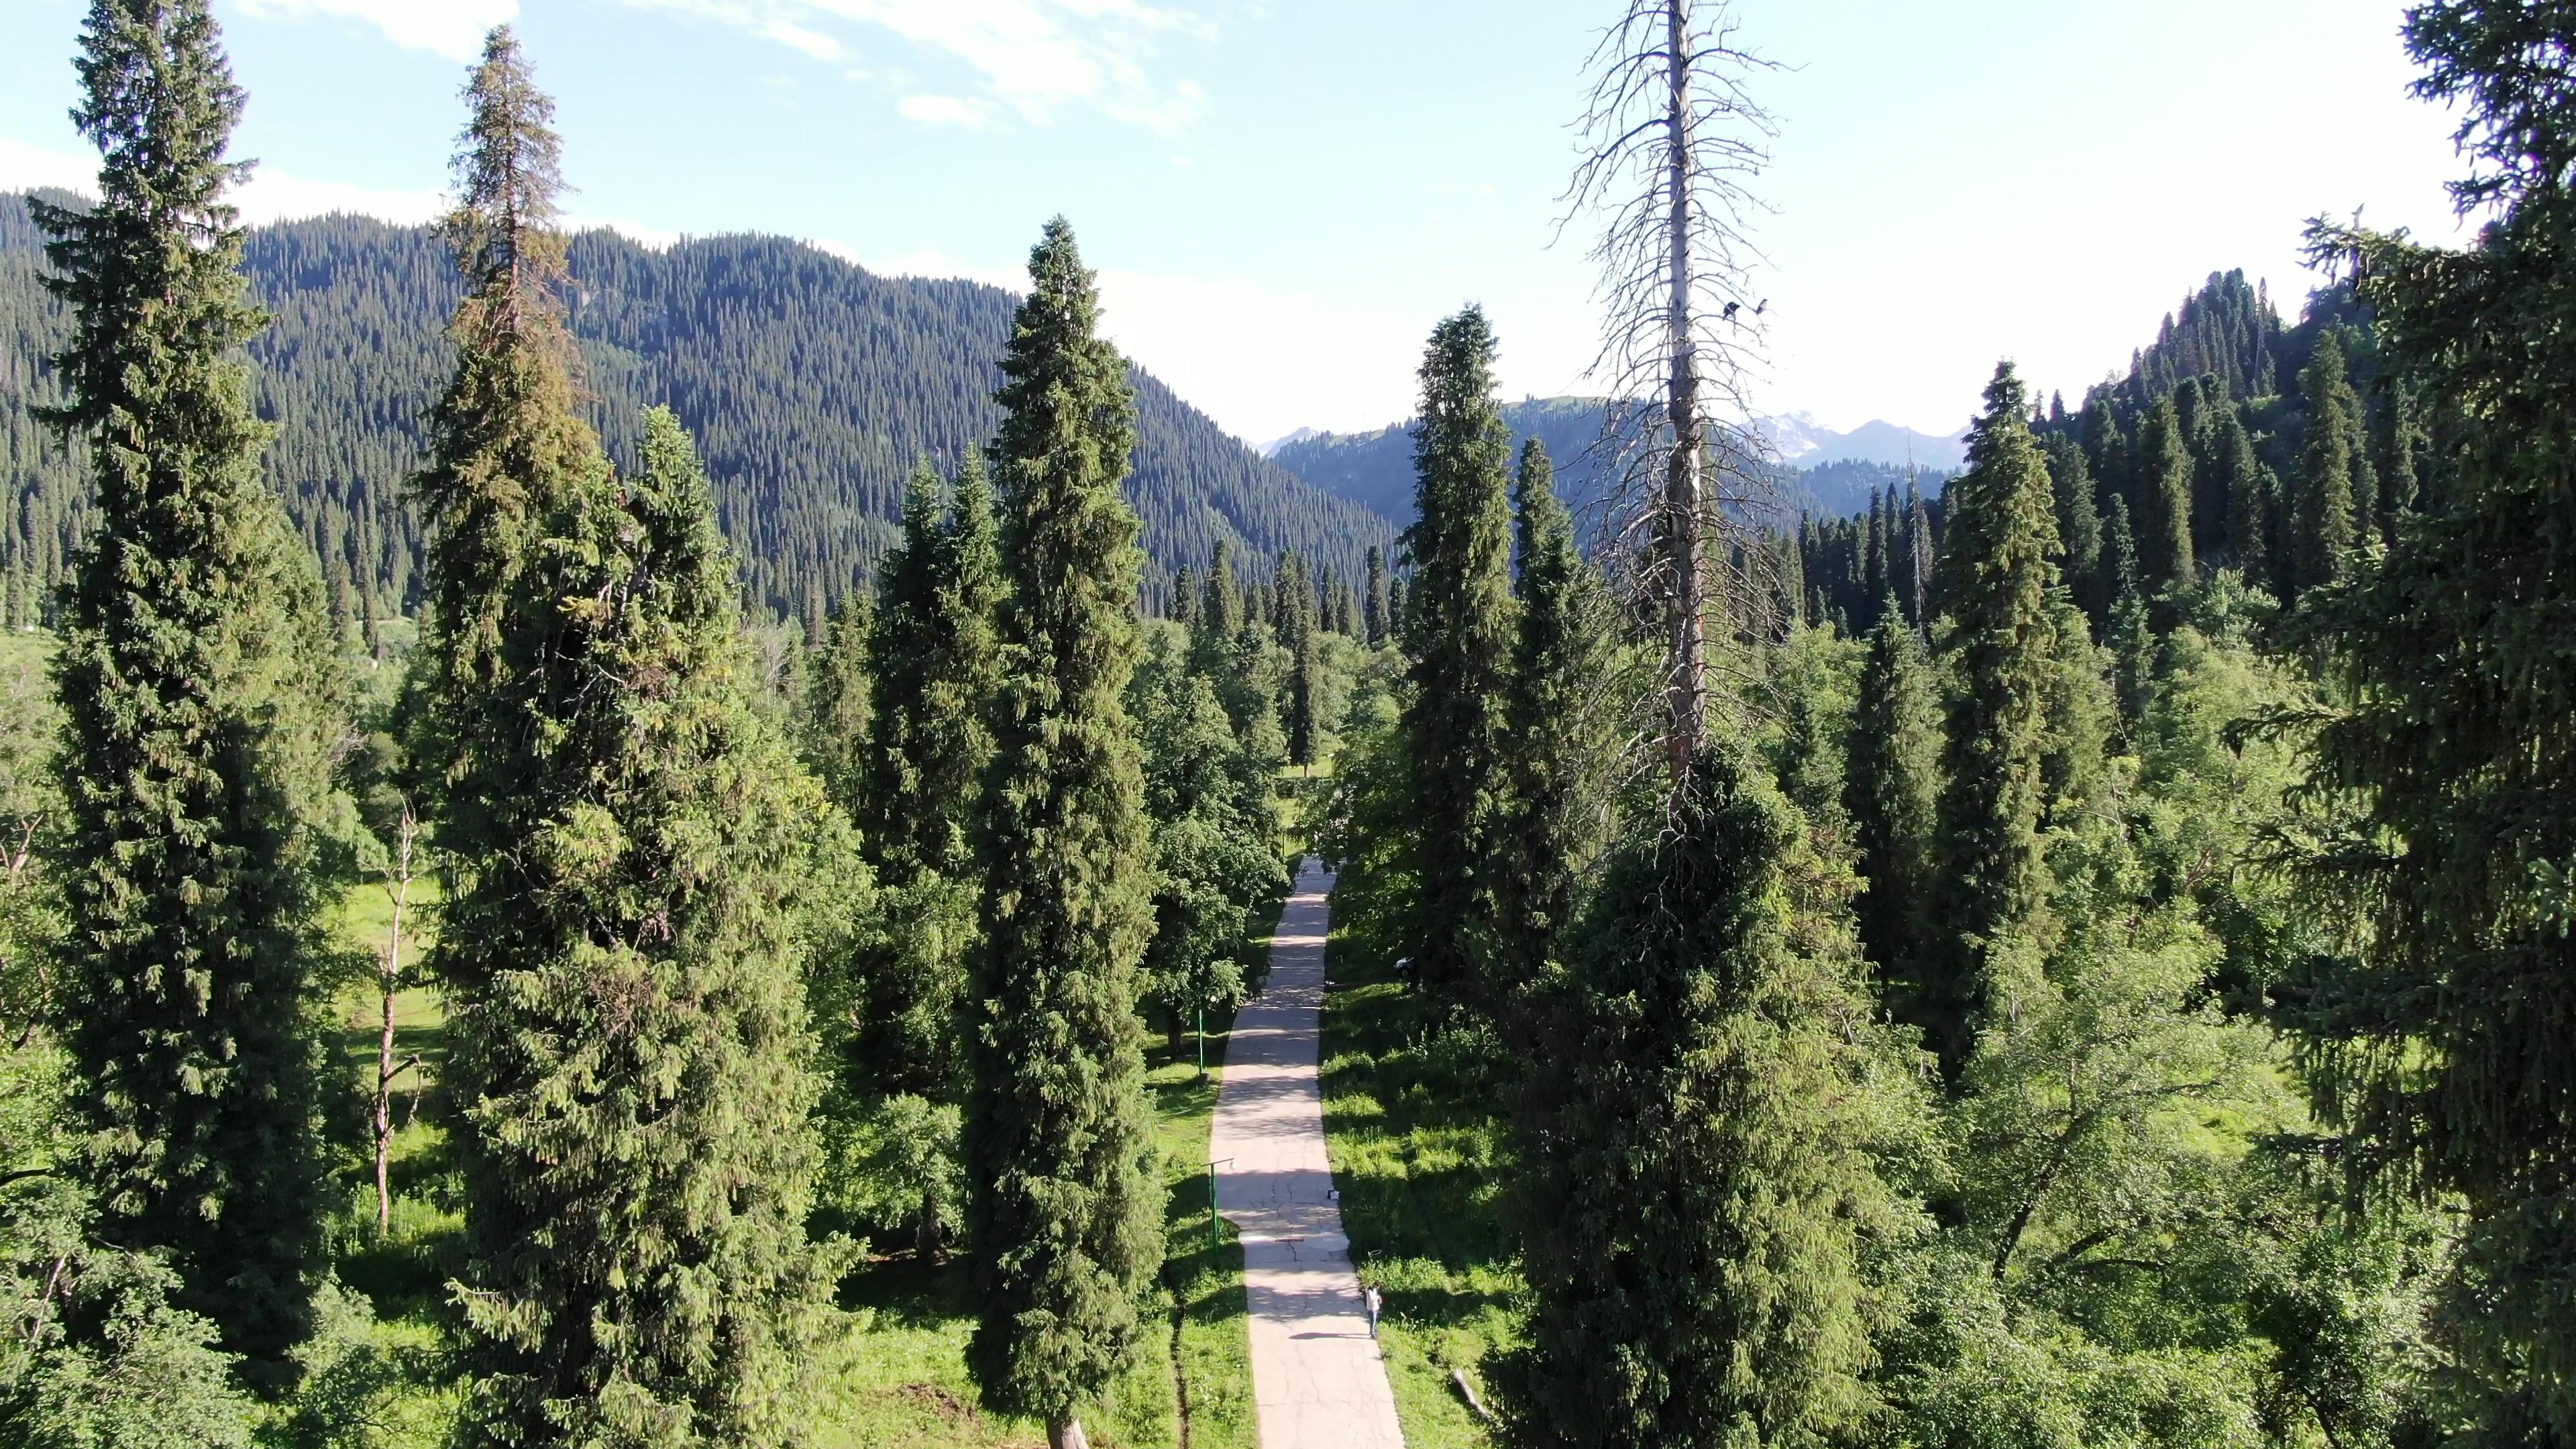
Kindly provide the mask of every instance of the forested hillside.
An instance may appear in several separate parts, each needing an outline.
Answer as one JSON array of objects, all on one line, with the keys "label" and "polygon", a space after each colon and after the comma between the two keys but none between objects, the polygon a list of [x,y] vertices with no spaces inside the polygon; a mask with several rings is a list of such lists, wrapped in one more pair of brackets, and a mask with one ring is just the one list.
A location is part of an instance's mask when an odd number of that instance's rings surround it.
[{"label": "forested hillside", "polygon": [[[1305,481],[1402,524],[1414,519],[1413,433],[1409,423],[1361,433],[1315,433],[1283,442],[1270,459]],[[1514,450],[1535,439],[1555,462],[1556,492],[1580,518],[1597,514],[1614,488],[1609,465],[1594,447],[1602,432],[1602,405],[1598,398],[1557,397],[1506,404],[1501,412]],[[1778,468],[1775,479],[1784,509],[1790,517],[1801,511],[1837,515],[1858,509],[1870,488],[1901,485],[1909,470],[1887,463],[1828,456]],[[1936,493],[1943,471],[1920,469],[1923,488]]]},{"label": "forested hillside", "polygon": [[[750,234],[689,241],[657,252],[612,232],[592,231],[572,241],[573,326],[583,354],[588,416],[620,460],[631,460],[640,408],[667,401],[702,442],[725,534],[743,551],[749,598],[795,618],[837,602],[892,537],[907,473],[924,454],[946,468],[991,434],[999,416],[992,400],[1013,297],[977,282],[881,277],[796,241]],[[418,598],[422,537],[401,490],[420,458],[419,422],[451,357],[443,332],[462,284],[432,231],[345,215],[252,229],[243,254],[253,296],[276,320],[251,343],[256,409],[279,428],[262,464],[316,551],[362,594],[355,606],[409,613]],[[1224,542],[1262,567],[1288,549],[1355,579],[1368,546],[1385,543],[1392,529],[1363,509],[1315,490],[1240,444],[1150,376],[1134,368],[1139,436],[1128,493],[1144,524],[1148,601],[1159,606],[1174,570]],[[37,286],[43,260],[23,195],[0,195],[0,470],[12,492],[12,520],[0,537],[15,622],[55,583],[89,516],[80,469],[31,421],[27,405],[51,392],[42,360],[60,346],[63,313]]]}]

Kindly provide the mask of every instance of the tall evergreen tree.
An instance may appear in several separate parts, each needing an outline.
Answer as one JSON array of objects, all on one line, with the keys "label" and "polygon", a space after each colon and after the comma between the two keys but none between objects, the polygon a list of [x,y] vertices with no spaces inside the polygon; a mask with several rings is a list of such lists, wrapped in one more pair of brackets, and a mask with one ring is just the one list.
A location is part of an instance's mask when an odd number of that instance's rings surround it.
[{"label": "tall evergreen tree", "polygon": [[2110,596],[2101,579],[2102,525],[2095,499],[2095,485],[2082,449],[2065,433],[2050,433],[2044,445],[2052,483],[2055,517],[2063,555],[2063,573],[2078,603],[2097,619],[2102,617]]},{"label": "tall evergreen tree", "polygon": [[1381,547],[1373,545],[1367,550],[1366,563],[1367,575],[1362,609],[1366,643],[1373,649],[1385,643],[1390,631],[1390,615],[1384,555]]},{"label": "tall evergreen tree", "polygon": [[889,883],[901,885],[923,870],[957,878],[968,871],[982,784],[992,751],[991,709],[998,689],[996,623],[1002,588],[990,488],[979,461],[969,455],[957,480],[953,501],[926,462],[914,478],[902,540],[880,561],[876,630],[869,648],[877,698],[867,752],[867,797],[855,812],[873,861]]},{"label": "tall evergreen tree", "polygon": [[1613,861],[1597,919],[1580,938],[1519,1116],[1523,1167],[1512,1203],[1532,1299],[1526,1343],[1490,1369],[1514,1443],[1550,1446],[1719,1446],[1822,1443],[1857,1429],[1874,1407],[1861,1377],[1870,1360],[1860,1242],[1894,1222],[1869,1156],[1876,1028],[1845,937],[1813,918],[1795,880],[1814,866],[1793,809],[1739,756],[1710,752],[1691,771],[1698,784]]},{"label": "tall evergreen tree", "polygon": [[2221,462],[2225,508],[2225,549],[2250,587],[2269,588],[2271,583],[2269,564],[2272,542],[2271,520],[2273,481],[2256,454],[2251,436],[2232,410],[2219,422],[2216,446]]},{"label": "tall evergreen tree", "polygon": [[866,780],[867,744],[872,718],[869,640],[874,630],[872,602],[865,591],[851,591],[828,618],[820,644],[804,656],[805,677],[798,698],[798,723],[804,757],[832,800],[846,812],[855,812],[868,797]]},{"label": "tall evergreen tree", "polygon": [[1388,631],[1388,609],[1386,605],[1386,550],[1372,543],[1368,549],[1368,592],[1360,600],[1360,627],[1368,630],[1368,646],[1372,651],[1385,642]]},{"label": "tall evergreen tree", "polygon": [[464,1115],[457,1148],[467,1192],[465,1361],[476,1382],[471,1418],[487,1443],[782,1443],[797,1435],[791,1390],[834,1273],[805,1240],[810,1100],[789,906],[820,797],[740,693],[731,568],[691,446],[667,412],[645,417],[642,474],[621,491],[572,403],[551,208],[558,183],[546,101],[506,27],[493,32],[467,92],[474,109],[458,162],[459,207],[448,226],[469,284],[456,324],[457,376],[430,416],[430,462],[416,485],[435,523],[430,646],[438,742],[450,752],[443,838],[456,878],[430,963],[448,990],[450,1049],[443,1081]]},{"label": "tall evergreen tree", "polygon": [[1922,1028],[1953,1081],[1972,1044],[1990,977],[2008,943],[2043,907],[2043,872],[2038,835],[2044,714],[2056,640],[2047,596],[2056,579],[2050,478],[2026,426],[2021,382],[2007,363],[1999,367],[1985,394],[1986,410],[1970,430],[1967,470],[1952,483],[1944,554],[1945,598],[1954,627],[1948,642],[1956,691],[1948,707],[1935,841],[1940,868],[1924,972],[1898,999],[1904,1014]]},{"label": "tall evergreen tree", "polygon": [[2140,591],[2152,598],[2192,585],[2197,572],[2190,520],[2194,473],[2185,433],[2173,397],[2168,396],[2148,415],[2140,439],[2139,503],[2132,519],[2137,531]]},{"label": "tall evergreen tree", "polygon": [[2340,337],[2330,329],[2319,337],[2311,362],[2301,375],[2301,387],[2308,404],[2302,478],[2292,515],[2294,586],[2301,590],[2341,579],[2357,539],[2357,471],[2365,466],[2360,405],[2347,377],[2345,352]]},{"label": "tall evergreen tree", "polygon": [[1306,579],[1303,562],[1291,554],[1282,569],[1280,640],[1289,657],[1282,712],[1288,763],[1306,768],[1316,762],[1323,728],[1321,699],[1323,663],[1321,658],[1315,595]]},{"label": "tall evergreen tree", "polygon": [[1571,932],[1585,882],[1608,840],[1610,779],[1617,752],[1606,725],[1615,715],[1613,687],[1615,613],[1604,582],[1576,545],[1571,517],[1552,489],[1552,465],[1538,438],[1522,447],[1515,485],[1515,550],[1520,560],[1518,629],[1505,698],[1507,811],[1495,845],[1497,940],[1510,982],[1531,982],[1558,957],[1560,942]]},{"label": "tall evergreen tree", "polygon": [[456,791],[480,804],[449,837],[460,867],[434,956],[452,1005],[448,1084],[464,1109],[470,1255],[463,1292],[477,1431],[490,1444],[758,1445],[802,1442],[796,1391],[837,1274],[833,1255],[808,1244],[812,1100],[793,907],[821,794],[743,695],[731,562],[691,443],[665,409],[644,418],[640,473],[621,488],[598,470],[556,502],[497,619],[502,707],[535,726],[463,760]]},{"label": "tall evergreen tree", "polygon": [[204,0],[94,0],[81,35],[76,126],[102,153],[98,203],[85,210],[34,204],[73,330],[55,363],[67,400],[43,416],[88,448],[96,518],[63,597],[55,680],[64,711],[64,953],[51,1015],[71,1065],[70,1113],[84,1148],[67,1166],[97,1197],[102,1235],[121,1248],[166,1251],[183,1278],[182,1304],[204,1311],[272,1386],[285,1350],[306,1332],[320,1246],[321,1164],[317,1148],[319,892],[316,831],[340,707],[316,566],[257,472],[266,431],[254,415],[239,348],[264,325],[239,271],[243,232],[226,194],[244,170],[225,155],[243,103]]},{"label": "tall evergreen tree", "polygon": [[[2315,782],[2360,811],[2319,862],[2321,882],[2363,922],[2360,951],[2312,985],[2308,1057],[2331,1120],[2355,1135],[2352,1166],[2399,1169],[2468,1209],[2458,1282],[2442,1309],[2481,1443],[2576,1442],[2576,1278],[2570,1278],[2568,1226],[2576,1197],[2576,936],[2568,931],[2568,882],[2576,879],[2576,759],[2568,747],[2576,684],[2566,625],[2576,601],[2576,340],[2565,325],[2576,287],[2565,259],[2576,242],[2576,122],[2564,100],[2576,25],[2562,9],[2432,0],[2408,12],[2406,42],[2425,71],[2416,93],[2461,108],[2460,140],[2479,172],[2453,188],[2462,206],[2496,210],[2466,252],[2419,246],[2402,235],[2326,231],[2310,239],[2323,256],[2346,255],[2386,356],[2443,425],[2439,494],[2387,557],[2309,601],[2349,704],[2316,737]],[[2322,340],[2310,427],[2335,378]],[[2330,484],[2336,461],[2310,448]]]},{"label": "tall evergreen tree", "polygon": [[1435,326],[1419,374],[1422,392],[1416,435],[1417,521],[1402,537],[1413,575],[1406,626],[1414,692],[1402,720],[1414,765],[1414,816],[1423,832],[1415,980],[1435,992],[1456,993],[1476,976],[1492,938],[1495,834],[1504,804],[1504,688],[1514,641],[1507,472],[1509,435],[1494,393],[1495,335],[1481,310],[1472,306]]},{"label": "tall evergreen tree", "polygon": [[1925,925],[1932,874],[1932,841],[1939,787],[1939,721],[1920,635],[1890,615],[1872,632],[1858,685],[1844,780],[1844,808],[1852,821],[1861,872],[1867,884],[1856,913],[1862,943],[1870,961],[1892,982],[1916,980],[1923,969]]},{"label": "tall evergreen tree", "polygon": [[1159,1260],[1160,1192],[1142,1167],[1148,1126],[1134,976],[1151,924],[1138,745],[1121,700],[1136,658],[1137,523],[1120,496],[1135,431],[1123,360],[1097,333],[1097,293],[1066,222],[1056,218],[1030,256],[1031,282],[1002,365],[1004,422],[993,450],[1004,506],[1004,680],[988,818],[985,945],[977,960],[968,1141],[977,1283],[983,1313],[968,1359],[989,1403],[1046,1420],[1055,1449],[1086,1444],[1077,1412],[1105,1391],[1135,1349],[1137,1293]]}]

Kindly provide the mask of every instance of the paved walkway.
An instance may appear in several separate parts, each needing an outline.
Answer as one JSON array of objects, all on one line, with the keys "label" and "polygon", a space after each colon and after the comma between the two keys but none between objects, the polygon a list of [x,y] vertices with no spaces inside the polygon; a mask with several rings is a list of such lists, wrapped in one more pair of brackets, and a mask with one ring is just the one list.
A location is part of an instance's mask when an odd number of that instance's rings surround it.
[{"label": "paved walkway", "polygon": [[1267,989],[1239,1011],[1228,1048],[1214,1119],[1211,1158],[1218,1162],[1218,1210],[1239,1229],[1245,1256],[1253,1374],[1261,1449],[1400,1449],[1402,1441],[1385,1367],[1367,1324],[1332,1188],[1317,1075],[1330,876],[1312,857],[1303,862],[1274,941]]}]

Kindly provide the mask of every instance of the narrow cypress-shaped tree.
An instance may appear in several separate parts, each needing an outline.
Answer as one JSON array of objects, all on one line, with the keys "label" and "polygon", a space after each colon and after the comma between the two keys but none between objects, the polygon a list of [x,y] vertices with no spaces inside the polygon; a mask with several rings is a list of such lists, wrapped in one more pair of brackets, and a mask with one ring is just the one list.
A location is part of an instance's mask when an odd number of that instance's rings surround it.
[{"label": "narrow cypress-shaped tree", "polygon": [[988,805],[985,944],[976,961],[968,1146],[971,1230],[982,1315],[968,1361],[989,1403],[1046,1420],[1055,1449],[1086,1444],[1077,1412],[1103,1392],[1132,1355],[1138,1329],[1136,1294],[1159,1261],[1161,1195],[1142,1167],[1148,1125],[1134,975],[1153,923],[1138,744],[1121,699],[1136,659],[1137,522],[1120,495],[1135,431],[1124,360],[1097,334],[1098,296],[1067,223],[1056,218],[1030,256],[1031,292],[1016,316],[998,397],[1005,417],[993,450],[1003,504],[1004,676]]},{"label": "narrow cypress-shaped tree", "polygon": [[855,590],[845,595],[826,622],[821,640],[804,658],[805,677],[798,699],[798,731],[805,760],[823,784],[827,795],[846,812],[855,812],[867,797],[865,748],[872,718],[869,639],[873,631],[873,608],[867,592]]},{"label": "narrow cypress-shaped tree", "polygon": [[2347,378],[2345,353],[2339,336],[2330,330],[2319,336],[2312,360],[2301,376],[2301,389],[2308,403],[2302,477],[2293,512],[2293,585],[2301,590],[2341,579],[2356,538],[2356,468],[2363,466],[2360,406]]},{"label": "narrow cypress-shaped tree", "polygon": [[1413,574],[1406,625],[1414,691],[1402,721],[1414,768],[1414,817],[1422,836],[1414,979],[1429,991],[1454,995],[1476,976],[1492,942],[1494,834],[1504,806],[1504,690],[1514,639],[1507,470],[1509,433],[1494,391],[1495,336],[1481,309],[1471,306],[1434,327],[1419,373],[1422,391],[1415,436],[1417,520],[1402,536]]},{"label": "narrow cypress-shaped tree", "polygon": [[1872,632],[1859,680],[1847,756],[1844,795],[1866,888],[1856,912],[1861,941],[1868,958],[1892,986],[1919,979],[1924,956],[1924,929],[1932,871],[1932,840],[1938,794],[1939,722],[1920,634],[1890,615]]},{"label": "narrow cypress-shaped tree", "polygon": [[2250,587],[2268,589],[2270,585],[2272,479],[2257,458],[2250,435],[2232,411],[2220,422],[2218,442],[2224,477],[2227,552]]},{"label": "narrow cypress-shaped tree", "polygon": [[2096,620],[2105,616],[2110,595],[2101,580],[2102,524],[2095,500],[2095,485],[2081,447],[2065,433],[2050,433],[2044,448],[2052,482],[2055,518],[2061,545],[2063,574],[2077,602]]},{"label": "narrow cypress-shaped tree", "polygon": [[1952,485],[1944,554],[1945,598],[1954,626],[1948,642],[1956,691],[1948,706],[1935,843],[1939,866],[1924,974],[1901,997],[1952,1081],[1968,1055],[1999,950],[2043,907],[2043,868],[2038,831],[2044,715],[2056,640],[2048,602],[2056,547],[2049,476],[2025,424],[2021,381],[2005,363],[1985,390],[1986,410],[1969,433],[1967,469]]},{"label": "narrow cypress-shaped tree", "polygon": [[1390,620],[1384,552],[1380,546],[1371,544],[1366,553],[1366,585],[1362,609],[1366,644],[1375,649],[1385,643],[1390,629]]},{"label": "narrow cypress-shaped tree", "polygon": [[498,1445],[800,1443],[795,1389],[835,1278],[834,1255],[807,1242],[813,1102],[792,909],[822,791],[743,695],[731,558],[715,528],[712,496],[688,439],[667,409],[643,418],[640,473],[622,487],[595,471],[537,522],[538,544],[497,615],[502,704],[533,728],[464,762],[457,786],[483,805],[450,839],[461,869],[434,954],[452,1002],[449,1085],[463,1110],[470,1255],[462,1292],[477,1431]]},{"label": "narrow cypress-shaped tree", "polygon": [[1283,713],[1288,763],[1304,768],[1316,762],[1322,725],[1320,696],[1323,664],[1320,656],[1314,591],[1307,581],[1302,561],[1292,554],[1282,568],[1280,635],[1289,657]]},{"label": "narrow cypress-shaped tree", "polygon": [[1496,843],[1497,944],[1509,983],[1531,982],[1558,958],[1560,941],[1571,931],[1586,882],[1609,836],[1610,787],[1617,742],[1611,735],[1615,613],[1604,581],[1576,545],[1571,517],[1552,489],[1552,465],[1539,439],[1523,445],[1515,486],[1515,543],[1519,562],[1519,626],[1505,695],[1507,810]]},{"label": "narrow cypress-shaped tree", "polygon": [[450,1051],[442,1083],[463,1116],[456,1146],[467,1194],[464,1360],[475,1384],[471,1421],[485,1443],[767,1444],[793,1439],[796,1369],[834,1273],[804,1237],[812,1101],[789,905],[822,796],[741,694],[730,560],[715,532],[709,491],[685,436],[665,411],[645,417],[642,474],[621,490],[573,406],[559,296],[561,241],[548,233],[557,182],[547,106],[507,29],[495,30],[467,93],[475,109],[459,159],[460,206],[448,225],[469,283],[457,320],[458,374],[430,417],[430,464],[415,484],[435,525],[430,645],[437,741],[449,750],[443,840],[456,868],[431,966],[447,986]]},{"label": "narrow cypress-shaped tree", "polygon": [[85,211],[32,202],[73,328],[55,362],[67,399],[45,418],[88,446],[97,517],[63,596],[55,680],[63,708],[65,942],[52,1018],[71,1065],[69,1112],[84,1147],[66,1166],[96,1195],[100,1235],[121,1248],[166,1252],[182,1277],[181,1303],[212,1318],[264,1387],[282,1380],[282,1355],[310,1326],[311,1275],[321,1253],[317,991],[319,878],[313,823],[323,803],[339,704],[315,564],[257,471],[266,431],[253,414],[240,347],[264,326],[239,271],[243,234],[226,194],[243,169],[224,157],[243,104],[204,0],[95,0],[81,35],[79,129],[102,152],[99,199]]},{"label": "narrow cypress-shaped tree", "polygon": [[1868,1419],[1872,1398],[1861,1377],[1872,1357],[1859,1261],[1863,1237],[1893,1225],[1887,1195],[1869,1160],[1870,1058],[1880,1041],[1848,939],[1802,905],[1798,880],[1816,869],[1793,808],[1742,759],[1720,747],[1699,756],[1691,790],[1615,859],[1568,971],[1519,1116],[1523,1167],[1512,1204],[1532,1301],[1526,1342],[1490,1370],[1515,1444],[1708,1449],[1829,1442]]},{"label": "narrow cypress-shaped tree", "polygon": [[2141,593],[2155,599],[2194,583],[2196,575],[2195,554],[2190,524],[2194,470],[2173,396],[2166,397],[2148,416],[2140,438],[2139,506],[2134,517]]},{"label": "narrow cypress-shaped tree", "polygon": [[870,857],[888,884],[905,885],[921,870],[957,877],[968,870],[983,776],[992,755],[991,710],[998,689],[996,623],[1001,587],[990,492],[980,462],[970,458],[958,478],[953,505],[942,499],[947,490],[925,461],[912,480],[900,541],[879,563],[877,624],[869,647],[877,701],[868,746],[868,796],[855,812]]}]

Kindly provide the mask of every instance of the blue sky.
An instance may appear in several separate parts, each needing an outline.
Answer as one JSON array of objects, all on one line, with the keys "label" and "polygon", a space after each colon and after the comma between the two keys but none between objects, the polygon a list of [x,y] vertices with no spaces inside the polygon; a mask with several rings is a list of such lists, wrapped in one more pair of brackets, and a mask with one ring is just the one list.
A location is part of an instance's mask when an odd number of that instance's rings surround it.
[{"label": "blue sky", "polygon": [[[484,26],[512,21],[559,106],[575,214],[653,240],[751,229],[806,237],[878,269],[1010,281],[1045,218],[1068,214],[1102,280],[1111,334],[1234,433],[1257,442],[1298,427],[1372,428],[1408,413],[1421,340],[1438,317],[1473,299],[1496,319],[1507,394],[1580,392],[1596,329],[1580,219],[1551,247],[1589,44],[1616,0],[214,0],[251,106],[237,149],[263,165],[243,203],[256,218],[347,208],[413,220],[434,212],[461,113],[455,95]],[[2165,311],[2212,270],[2243,266],[2293,306],[2309,285],[2296,246],[2301,219],[2324,210],[2450,240],[2451,117],[2406,97],[2397,0],[1740,0],[1745,39],[1785,67],[1758,84],[1782,123],[1765,178],[1758,289],[1771,298],[1761,406],[1847,428],[1877,416],[1940,434],[1963,424],[1996,357],[2013,356],[2036,385],[2074,390],[2120,367]],[[0,186],[76,183],[90,170],[66,121],[81,0],[0,0]]]}]

